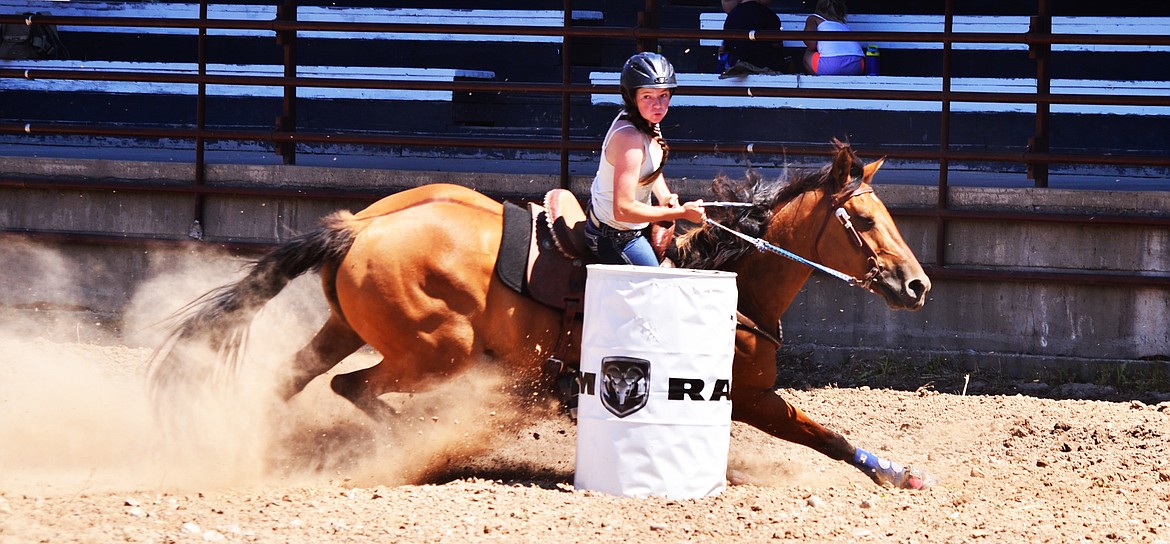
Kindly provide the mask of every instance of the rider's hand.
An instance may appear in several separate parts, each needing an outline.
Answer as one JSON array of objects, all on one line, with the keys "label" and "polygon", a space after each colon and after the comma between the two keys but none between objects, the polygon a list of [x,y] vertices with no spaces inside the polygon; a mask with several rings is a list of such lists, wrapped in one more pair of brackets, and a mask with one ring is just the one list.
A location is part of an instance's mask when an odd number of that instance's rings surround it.
[{"label": "rider's hand", "polygon": [[694,201],[688,202],[682,205],[684,213],[681,218],[692,223],[701,224],[705,222],[706,218],[706,214],[703,205],[703,200],[699,199]]}]

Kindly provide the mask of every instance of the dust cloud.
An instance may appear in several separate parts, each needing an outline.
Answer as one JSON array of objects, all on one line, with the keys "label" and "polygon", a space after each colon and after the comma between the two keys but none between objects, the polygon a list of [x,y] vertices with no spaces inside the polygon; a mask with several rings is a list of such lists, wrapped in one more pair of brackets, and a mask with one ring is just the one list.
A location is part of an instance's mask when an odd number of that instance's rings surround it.
[{"label": "dust cloud", "polygon": [[249,333],[246,359],[234,375],[220,371],[217,353],[193,351],[189,360],[223,379],[186,383],[158,394],[149,385],[151,354],[166,339],[170,316],[211,288],[243,277],[245,262],[223,255],[157,251],[150,259],[151,278],[139,284],[115,327],[110,317],[85,312],[75,267],[58,253],[36,245],[10,244],[0,250],[6,268],[20,267],[13,290],[21,296],[0,310],[0,467],[0,491],[63,495],[120,490],[201,490],[342,480],[364,485],[394,485],[416,481],[442,465],[491,448],[492,437],[515,425],[517,412],[501,377],[487,369],[462,376],[435,390],[412,395],[394,394],[383,397],[399,411],[399,419],[388,426],[377,424],[327,388],[332,373],[351,371],[378,363],[380,354],[362,349],[286,403],[274,391],[294,352],[310,339],[328,313],[316,274],[297,279],[260,311]]}]

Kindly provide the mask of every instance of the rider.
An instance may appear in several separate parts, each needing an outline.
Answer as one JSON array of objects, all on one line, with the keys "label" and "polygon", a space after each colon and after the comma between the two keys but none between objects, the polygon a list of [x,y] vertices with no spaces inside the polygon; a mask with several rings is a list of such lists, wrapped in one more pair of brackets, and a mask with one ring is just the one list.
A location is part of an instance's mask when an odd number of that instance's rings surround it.
[{"label": "rider", "polygon": [[[677,86],[674,69],[665,57],[657,53],[646,52],[633,55],[625,63],[621,73],[620,86],[624,106],[609,128],[603,143],[599,168],[592,184],[585,234],[593,251],[601,263],[659,266],[651,244],[641,231],[652,222],[682,219],[701,224],[706,218],[701,199],[680,205],[677,194],[672,193],[666,184],[662,169],[670,150],[661,133],[660,124],[667,112],[673,91]],[[658,204],[652,204],[652,195]]]}]

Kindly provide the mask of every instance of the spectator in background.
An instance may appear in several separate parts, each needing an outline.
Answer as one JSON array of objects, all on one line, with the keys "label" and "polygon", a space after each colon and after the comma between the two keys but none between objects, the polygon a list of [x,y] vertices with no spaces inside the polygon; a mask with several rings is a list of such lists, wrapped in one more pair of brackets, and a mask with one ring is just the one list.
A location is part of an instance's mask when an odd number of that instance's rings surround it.
[{"label": "spectator in background", "polygon": [[[720,68],[721,72],[748,73],[784,72],[786,64],[781,41],[725,40],[720,50]],[[777,31],[781,29],[780,19],[768,6],[771,0],[722,0],[722,6],[727,15],[723,30]]]},{"label": "spectator in background", "polygon": [[[805,40],[807,48],[804,57],[805,68],[808,73],[818,75],[860,75],[864,73],[864,51],[859,41],[821,40]],[[850,27],[846,24],[847,8],[844,0],[818,0],[814,14],[808,17],[804,30],[810,32],[815,31],[819,33],[829,32],[850,31]]]}]

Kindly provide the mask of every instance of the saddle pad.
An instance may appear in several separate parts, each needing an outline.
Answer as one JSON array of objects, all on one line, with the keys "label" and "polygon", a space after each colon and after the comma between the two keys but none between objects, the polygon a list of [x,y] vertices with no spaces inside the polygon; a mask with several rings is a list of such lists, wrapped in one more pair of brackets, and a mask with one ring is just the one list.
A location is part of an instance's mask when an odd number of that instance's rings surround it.
[{"label": "saddle pad", "polygon": [[526,289],[525,281],[530,248],[532,241],[532,217],[528,209],[505,200],[504,205],[502,238],[496,265],[496,273],[504,284],[519,293],[526,294]]}]

